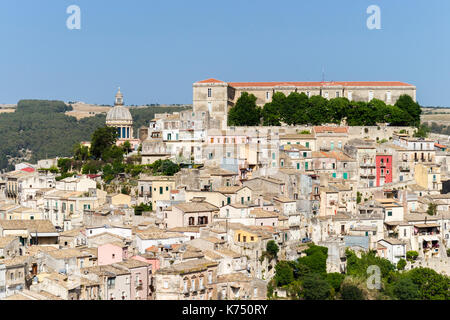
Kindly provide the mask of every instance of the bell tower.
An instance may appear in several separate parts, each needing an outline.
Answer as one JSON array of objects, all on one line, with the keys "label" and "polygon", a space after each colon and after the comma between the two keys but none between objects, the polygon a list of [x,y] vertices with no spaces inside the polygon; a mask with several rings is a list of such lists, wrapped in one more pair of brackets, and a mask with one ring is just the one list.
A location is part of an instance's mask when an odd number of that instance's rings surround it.
[{"label": "bell tower", "polygon": [[123,95],[120,90],[120,87],[119,87],[115,97],[115,106],[123,106]]}]

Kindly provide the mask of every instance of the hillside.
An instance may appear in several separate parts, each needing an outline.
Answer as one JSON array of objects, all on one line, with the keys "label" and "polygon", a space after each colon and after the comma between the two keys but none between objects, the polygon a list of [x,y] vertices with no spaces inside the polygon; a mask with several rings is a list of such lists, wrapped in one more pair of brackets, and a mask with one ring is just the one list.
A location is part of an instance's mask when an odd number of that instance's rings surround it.
[{"label": "hillside", "polygon": [[[17,106],[16,112],[0,114],[0,134],[3,139],[0,145],[0,169],[13,169],[15,159],[20,160],[27,154],[26,160],[35,163],[39,158],[71,156],[74,144],[91,139],[92,132],[99,127],[104,126],[106,115],[100,114],[78,120],[74,117],[64,114],[71,111],[71,107],[60,101],[34,100],[20,100]],[[187,108],[177,107],[164,108],[158,107],[150,107],[137,109],[129,108],[135,120],[134,126],[136,134],[138,128],[153,118],[155,113],[180,111]]]}]

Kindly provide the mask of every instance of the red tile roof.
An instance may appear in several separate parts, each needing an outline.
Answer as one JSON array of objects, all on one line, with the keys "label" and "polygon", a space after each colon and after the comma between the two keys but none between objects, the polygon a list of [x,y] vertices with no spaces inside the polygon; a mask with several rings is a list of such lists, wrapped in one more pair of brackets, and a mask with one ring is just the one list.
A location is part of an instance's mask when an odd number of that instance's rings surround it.
[{"label": "red tile roof", "polygon": [[443,148],[443,149],[447,148],[447,146],[440,144],[436,143],[433,145],[439,148]]},{"label": "red tile roof", "polygon": [[314,126],[313,130],[314,130],[315,133],[323,133],[327,132],[342,133],[346,133],[348,132],[348,128],[346,127],[341,127],[321,126]]},{"label": "red tile roof", "polygon": [[[228,84],[232,87],[268,87],[285,86],[306,87],[313,86],[311,87],[321,86],[319,87],[336,86],[344,86],[348,87],[355,86],[367,86],[374,87],[379,86],[383,87],[404,86],[409,86],[413,87],[413,85],[407,83],[396,81],[351,81],[347,82],[343,81],[339,82],[340,81],[336,82],[229,82]],[[214,79],[208,79],[212,80],[218,81]],[[208,81],[207,79],[203,81]],[[198,83],[203,83],[202,81]]]},{"label": "red tile roof", "polygon": [[154,246],[150,246],[152,247],[149,247],[144,251],[149,252],[158,252],[158,247]]},{"label": "red tile roof", "polygon": [[208,79],[196,82],[197,83],[226,83],[222,81],[215,79],[211,78],[209,79]]},{"label": "red tile roof", "polygon": [[21,171],[30,172],[35,172],[35,169],[31,167],[27,167],[22,169],[21,170]]}]

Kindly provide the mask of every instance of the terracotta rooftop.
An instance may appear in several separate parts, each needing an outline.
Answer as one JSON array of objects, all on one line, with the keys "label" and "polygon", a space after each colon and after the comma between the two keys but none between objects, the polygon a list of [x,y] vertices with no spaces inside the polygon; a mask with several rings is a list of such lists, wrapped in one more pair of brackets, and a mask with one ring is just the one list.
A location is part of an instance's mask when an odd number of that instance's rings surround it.
[{"label": "terracotta rooftop", "polygon": [[349,82],[341,81],[336,82],[332,81],[320,82],[294,82],[283,82],[228,82],[229,86],[234,87],[270,87],[283,86],[306,87],[315,87],[338,86],[342,86],[349,87],[358,86],[381,87],[391,87],[406,86],[415,87],[412,85],[407,83],[396,81],[353,81]]}]

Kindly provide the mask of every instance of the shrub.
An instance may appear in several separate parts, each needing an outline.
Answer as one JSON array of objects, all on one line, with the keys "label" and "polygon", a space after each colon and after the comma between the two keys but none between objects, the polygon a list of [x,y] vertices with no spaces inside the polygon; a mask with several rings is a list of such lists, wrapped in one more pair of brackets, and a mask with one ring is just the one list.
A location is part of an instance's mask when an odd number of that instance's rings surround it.
[{"label": "shrub", "polygon": [[418,256],[419,255],[417,251],[409,251],[406,253],[406,257],[408,261],[412,262],[416,260]]},{"label": "shrub", "polygon": [[404,270],[405,267],[407,263],[405,259],[400,259],[397,264],[397,269],[400,270]]},{"label": "shrub", "polygon": [[317,274],[310,274],[305,277],[303,282],[302,295],[304,299],[309,300],[326,300],[330,298],[331,294],[331,287],[327,281],[323,279]]},{"label": "shrub", "polygon": [[353,284],[345,283],[344,283],[341,288],[340,290],[341,296],[343,300],[365,300],[364,295],[362,290],[357,286]]}]

